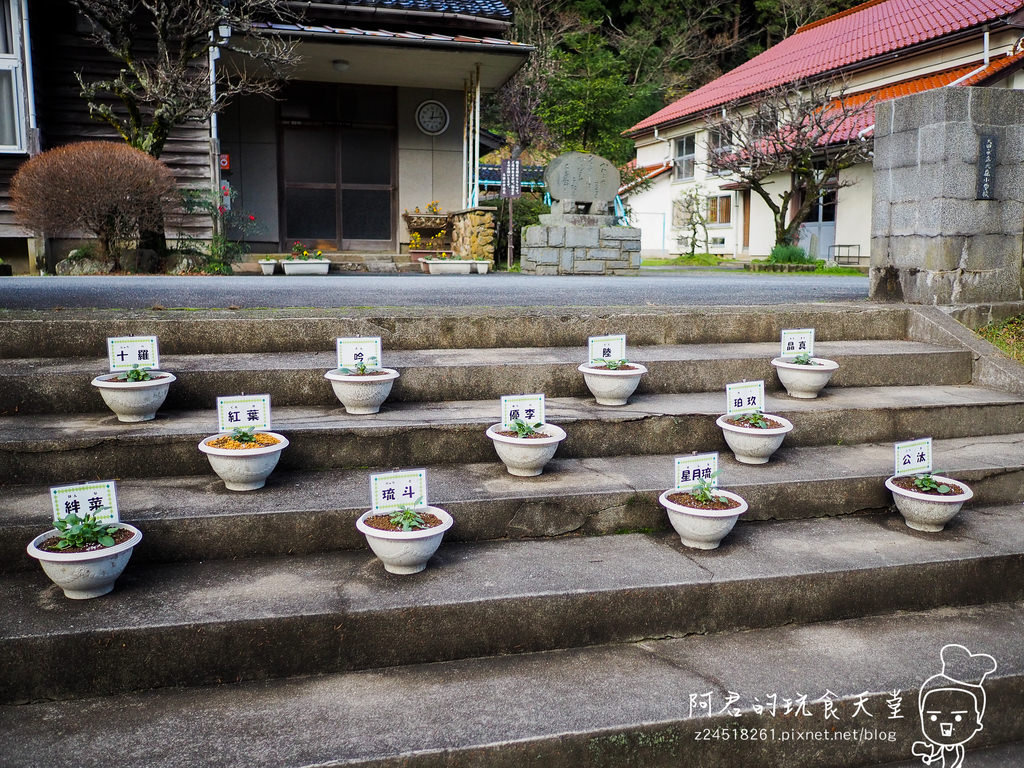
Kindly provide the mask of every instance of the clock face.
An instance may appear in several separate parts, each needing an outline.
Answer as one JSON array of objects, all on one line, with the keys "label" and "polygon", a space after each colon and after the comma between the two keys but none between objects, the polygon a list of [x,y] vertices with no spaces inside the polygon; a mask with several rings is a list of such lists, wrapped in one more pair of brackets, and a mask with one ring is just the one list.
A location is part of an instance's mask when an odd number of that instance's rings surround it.
[{"label": "clock face", "polygon": [[442,133],[448,128],[450,117],[447,108],[438,101],[429,100],[421,103],[418,107],[416,113],[416,120],[418,128],[424,133],[430,135],[437,135]]}]

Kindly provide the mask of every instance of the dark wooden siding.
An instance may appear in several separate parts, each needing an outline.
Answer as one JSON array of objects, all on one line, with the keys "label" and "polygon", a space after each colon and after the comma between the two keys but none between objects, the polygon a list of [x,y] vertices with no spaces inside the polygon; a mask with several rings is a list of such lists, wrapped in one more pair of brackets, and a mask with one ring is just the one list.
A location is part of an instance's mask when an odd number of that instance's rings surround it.
[{"label": "dark wooden siding", "polygon": [[23,155],[16,155],[0,154],[0,237],[23,237],[27,235],[15,222],[13,212],[11,208],[9,193],[10,180],[19,165],[27,158]]}]

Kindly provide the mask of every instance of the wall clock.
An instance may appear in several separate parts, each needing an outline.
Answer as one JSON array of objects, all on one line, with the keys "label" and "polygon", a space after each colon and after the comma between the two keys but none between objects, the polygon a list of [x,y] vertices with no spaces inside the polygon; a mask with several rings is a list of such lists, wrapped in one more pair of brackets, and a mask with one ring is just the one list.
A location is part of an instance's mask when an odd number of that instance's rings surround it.
[{"label": "wall clock", "polygon": [[441,102],[434,100],[426,100],[419,104],[415,114],[417,127],[425,134],[433,136],[441,134],[448,128],[450,121],[450,115],[448,110]]}]

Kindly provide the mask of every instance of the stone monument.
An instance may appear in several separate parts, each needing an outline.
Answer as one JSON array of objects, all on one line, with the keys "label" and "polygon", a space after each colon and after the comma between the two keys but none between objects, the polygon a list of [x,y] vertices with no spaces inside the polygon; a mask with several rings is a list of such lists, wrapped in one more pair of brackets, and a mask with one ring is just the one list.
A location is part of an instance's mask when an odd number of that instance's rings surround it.
[{"label": "stone monument", "polygon": [[1022,300],[1024,287],[1024,91],[982,87],[946,87],[885,102],[876,107],[875,128],[870,296],[873,300],[942,305],[973,304]]},{"label": "stone monument", "polygon": [[572,152],[556,157],[545,169],[544,179],[552,201],[551,213],[540,216],[540,224],[524,228],[521,267],[524,273],[547,274],[637,274],[640,264],[640,229],[615,225],[612,205],[620,184],[619,172],[609,160],[591,154]]}]

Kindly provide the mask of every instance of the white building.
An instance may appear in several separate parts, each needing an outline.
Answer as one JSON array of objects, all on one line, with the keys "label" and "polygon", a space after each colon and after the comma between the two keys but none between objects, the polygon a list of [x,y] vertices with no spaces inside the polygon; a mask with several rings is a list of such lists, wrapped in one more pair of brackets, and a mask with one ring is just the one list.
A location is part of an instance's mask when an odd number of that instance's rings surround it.
[{"label": "white building", "polygon": [[[845,80],[847,98],[873,99],[875,103],[939,87],[977,86],[1024,88],[1024,6],[1023,0],[870,0],[851,9],[801,27],[794,34],[758,56],[655,113],[625,132],[636,142],[636,162],[652,180],[649,189],[627,195],[636,225],[641,227],[644,252],[686,253],[688,228],[678,200],[684,192],[698,186],[706,199],[710,252],[743,258],[766,257],[774,244],[773,216],[760,197],[729,176],[711,175],[703,164],[709,150],[707,124],[726,105],[755,100],[764,91],[799,79],[815,81]],[[867,162],[842,172],[840,180],[855,182],[825,196],[801,231],[800,244],[818,258],[827,258],[831,246],[851,246],[837,251],[867,259],[870,254],[872,170]],[[868,119],[858,132],[870,137],[872,127]],[[791,185],[791,179],[780,176],[771,183]]]}]

